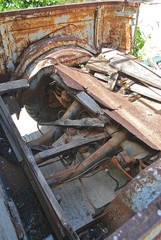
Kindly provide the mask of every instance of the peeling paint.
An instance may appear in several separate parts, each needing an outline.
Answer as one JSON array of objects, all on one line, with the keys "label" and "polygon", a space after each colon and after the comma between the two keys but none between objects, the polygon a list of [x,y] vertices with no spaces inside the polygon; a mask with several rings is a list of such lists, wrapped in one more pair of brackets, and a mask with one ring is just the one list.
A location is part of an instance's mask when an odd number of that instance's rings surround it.
[{"label": "peeling paint", "polygon": [[[4,53],[6,57],[7,64],[6,65],[8,71],[12,73],[15,71],[13,64],[16,63],[18,57],[24,49],[34,42],[43,38],[50,34],[65,28],[59,36],[68,34],[73,35],[86,41],[87,45],[95,45],[96,32],[98,32],[98,49],[105,44],[117,43],[124,50],[129,51],[131,47],[129,44],[131,40],[131,29],[126,36],[130,40],[124,41],[120,36],[120,27],[122,23],[134,21],[135,14],[138,4],[125,3],[119,2],[113,3],[107,2],[94,2],[96,3],[74,4],[62,6],[48,7],[35,9],[15,11],[4,14],[0,12],[0,19],[2,39],[4,47]],[[98,8],[101,8],[101,14],[99,17],[99,22],[98,31],[94,31],[96,27],[95,16]],[[72,26],[76,25],[76,28],[70,29],[70,34],[66,27],[70,24]],[[123,26],[121,30],[123,36],[126,31]],[[8,33],[5,30],[5,24],[7,24]],[[120,12],[125,5],[125,12]],[[116,17],[120,19],[116,22]],[[114,34],[110,35],[112,31]]]}]

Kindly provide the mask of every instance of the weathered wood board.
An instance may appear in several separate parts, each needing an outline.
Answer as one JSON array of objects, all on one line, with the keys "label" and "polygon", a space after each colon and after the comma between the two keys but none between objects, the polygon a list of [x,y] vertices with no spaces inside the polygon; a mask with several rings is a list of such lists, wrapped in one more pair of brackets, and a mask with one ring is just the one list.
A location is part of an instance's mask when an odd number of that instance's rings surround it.
[{"label": "weathered wood board", "polygon": [[145,67],[139,63],[136,62],[127,57],[120,55],[115,56],[110,63],[110,66],[128,75],[133,77],[142,82],[146,84],[148,84],[154,87],[161,89],[161,77],[157,76],[159,75],[155,73],[151,70],[146,67]]},{"label": "weathered wood board", "polygon": [[21,80],[17,80],[3,83],[0,84],[0,94],[1,94],[12,91],[22,89],[29,87],[29,84],[27,79],[19,79]]},{"label": "weathered wood board", "polygon": [[86,144],[88,144],[92,142],[100,140],[105,138],[105,134],[103,133],[99,133],[101,134],[97,134],[97,135],[85,138],[78,139],[70,142],[71,143],[65,144],[64,144],[55,148],[50,149],[39,153],[35,155],[35,159],[37,163],[38,164],[44,162],[46,158],[46,160],[52,158],[50,157],[55,157],[63,153],[76,147],[82,146]]},{"label": "weathered wood board", "polygon": [[86,69],[87,68],[91,70],[96,72],[100,72],[106,74],[111,75],[112,73],[116,73],[117,71],[117,70],[113,68],[109,65],[109,61],[108,61],[104,58],[100,58],[92,57],[88,62],[86,65]]},{"label": "weathered wood board", "polygon": [[39,125],[55,126],[72,127],[104,127],[105,124],[100,120],[97,118],[83,118],[78,120],[64,119],[60,119],[53,122],[40,123]]}]

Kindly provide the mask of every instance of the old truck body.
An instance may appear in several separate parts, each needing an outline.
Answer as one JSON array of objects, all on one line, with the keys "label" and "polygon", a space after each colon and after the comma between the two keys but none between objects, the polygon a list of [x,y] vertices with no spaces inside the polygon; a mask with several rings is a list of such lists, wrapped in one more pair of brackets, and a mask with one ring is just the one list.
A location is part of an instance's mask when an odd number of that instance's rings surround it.
[{"label": "old truck body", "polygon": [[[161,148],[160,113],[161,109],[160,96],[161,82],[160,73],[142,65],[123,53],[130,53],[134,38],[139,9],[139,3],[122,1],[105,1],[64,5],[14,11],[0,13],[0,80],[1,84],[0,95],[0,123],[9,141],[19,163],[25,170],[31,182],[56,237],[61,239],[152,239],[158,236],[160,223],[160,205],[156,199],[160,199],[161,187],[161,167],[159,155]],[[9,114],[18,113],[24,105],[30,114],[39,124],[53,127],[42,136],[27,143],[23,141]],[[131,98],[132,89],[138,86],[152,91],[148,98],[142,92]],[[143,216],[147,216],[145,224],[134,234]],[[86,66],[85,72],[80,68]],[[124,223],[127,224],[119,229]],[[90,73],[86,71],[90,68]],[[111,181],[115,182],[114,186]]]}]

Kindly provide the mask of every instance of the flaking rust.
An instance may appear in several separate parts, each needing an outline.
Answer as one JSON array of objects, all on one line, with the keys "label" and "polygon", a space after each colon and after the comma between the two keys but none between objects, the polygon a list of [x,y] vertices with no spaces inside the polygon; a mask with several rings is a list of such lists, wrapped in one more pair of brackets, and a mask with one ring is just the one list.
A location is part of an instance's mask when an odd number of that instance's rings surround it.
[{"label": "flaking rust", "polygon": [[[37,41],[44,39],[44,42],[49,40],[50,41],[52,37],[56,37],[67,36],[67,38],[73,35],[74,36],[84,41],[89,45],[99,49],[101,46],[114,43],[124,50],[130,51],[132,45],[130,45],[132,37],[131,33],[134,16],[139,5],[138,3],[126,3],[121,1],[115,3],[105,2],[97,3],[99,2],[66,5],[62,6],[46,7],[33,10],[23,10],[10,12],[0,13],[1,25],[1,33],[2,55],[5,55],[5,64],[8,72],[12,74],[15,70],[15,66],[19,57],[24,50],[26,48]],[[0,74],[4,74],[4,70],[2,67]],[[125,8],[124,12],[121,11]],[[44,21],[41,21],[42,17]]]},{"label": "flaking rust", "polygon": [[[126,91],[130,91],[127,85],[131,84],[129,76],[123,78],[121,70],[111,64],[111,54],[121,54],[117,49],[130,53],[132,42],[132,31],[135,15],[138,11],[139,3],[120,1],[106,2],[98,2],[84,3],[24,10],[0,13],[1,34],[0,51],[2,61],[0,71],[1,76],[10,75],[10,80],[25,78],[30,82],[27,89],[16,86],[17,93],[13,93],[14,88],[13,83],[5,84],[5,93],[9,92],[17,98],[21,108],[25,106],[29,114],[40,124],[53,125],[52,129],[27,145],[21,138],[3,101],[3,95],[0,99],[0,118],[2,126],[19,162],[21,162],[32,184],[57,238],[63,240],[69,239],[73,240],[82,239],[105,239],[125,223],[132,217],[137,219],[136,214],[141,218],[140,212],[159,196],[161,191],[160,184],[161,180],[159,152],[161,148],[160,141],[160,103],[148,100],[143,96],[137,101],[129,101],[122,93]],[[78,212],[77,220],[71,223],[66,217],[63,210],[67,212],[71,221],[74,212]],[[61,195],[57,197],[59,205],[54,194],[57,189]],[[72,212],[68,213],[68,207],[72,203]],[[50,174],[43,173],[48,166]],[[153,224],[158,223],[158,218],[154,218]],[[102,198],[107,190],[105,197],[106,203]],[[61,198],[65,191],[65,199]],[[122,84],[127,80],[126,87]],[[148,225],[153,229],[149,220]],[[102,50],[104,56],[99,55]],[[116,185],[114,189],[112,180]],[[88,217],[88,221],[83,219]]]}]

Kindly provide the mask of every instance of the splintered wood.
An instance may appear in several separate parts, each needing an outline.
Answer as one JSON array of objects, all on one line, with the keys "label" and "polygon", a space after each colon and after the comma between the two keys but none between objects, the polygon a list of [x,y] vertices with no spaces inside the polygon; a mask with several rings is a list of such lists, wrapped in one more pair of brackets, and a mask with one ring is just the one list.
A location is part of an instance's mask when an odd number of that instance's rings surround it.
[{"label": "splintered wood", "polygon": [[[158,65],[153,60],[147,59],[151,67],[149,67],[138,62],[133,60],[120,52],[109,48],[103,48],[101,54],[97,57],[90,59],[86,65],[86,69],[87,68],[94,72],[94,76],[100,81],[104,82],[109,90],[114,91],[119,91],[130,98],[131,98],[131,93],[135,93],[135,99],[139,99],[136,97],[137,93],[139,97],[143,96],[156,101],[161,102],[161,71]],[[128,83],[130,79],[130,84]]]}]

